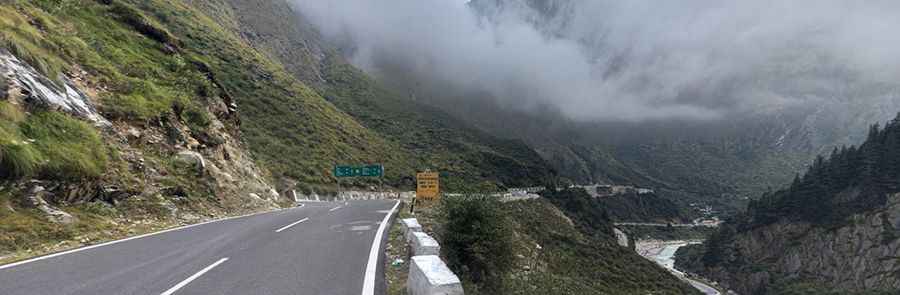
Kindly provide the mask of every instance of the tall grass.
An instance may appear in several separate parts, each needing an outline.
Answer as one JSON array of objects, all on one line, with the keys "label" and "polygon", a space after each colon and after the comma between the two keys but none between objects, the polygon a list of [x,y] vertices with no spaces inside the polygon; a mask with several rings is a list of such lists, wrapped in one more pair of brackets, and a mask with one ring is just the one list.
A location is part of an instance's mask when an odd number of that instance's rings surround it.
[{"label": "tall grass", "polygon": [[0,144],[0,178],[22,178],[34,174],[40,162],[41,157],[32,147],[21,144]]},{"label": "tall grass", "polygon": [[0,101],[0,179],[17,179],[35,176],[42,176],[47,178],[72,180],[99,177],[105,169],[109,152],[96,130],[88,124],[65,114],[51,111],[37,111],[28,117],[14,105]]},{"label": "tall grass", "polygon": [[33,140],[35,148],[48,159],[41,168],[41,175],[52,178],[75,180],[85,178],[96,178],[102,174],[108,160],[108,151],[96,130],[86,123],[61,113],[49,111],[41,111],[29,117],[22,126],[22,133]]}]

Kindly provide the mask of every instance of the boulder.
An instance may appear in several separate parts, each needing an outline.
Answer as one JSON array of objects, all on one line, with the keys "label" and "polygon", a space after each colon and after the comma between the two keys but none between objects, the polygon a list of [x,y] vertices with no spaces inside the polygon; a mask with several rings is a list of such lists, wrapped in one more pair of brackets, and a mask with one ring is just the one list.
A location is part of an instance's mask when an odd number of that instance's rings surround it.
[{"label": "boulder", "polygon": [[69,224],[77,220],[76,218],[70,214],[52,206],[47,203],[44,198],[48,193],[44,187],[40,185],[32,185],[24,199],[32,206],[43,212],[50,221],[63,224]]},{"label": "boulder", "polygon": [[126,138],[131,141],[138,140],[142,137],[142,133],[137,129],[133,127],[126,129],[125,134]]},{"label": "boulder", "polygon": [[460,295],[464,294],[463,288],[459,279],[446,265],[438,256],[434,255],[412,256],[407,284],[407,291],[409,295]]},{"label": "boulder", "polygon": [[613,228],[617,241],[618,244],[623,247],[628,247],[629,245],[629,239],[626,233],[617,228]]},{"label": "boulder", "polygon": [[440,246],[438,242],[433,238],[427,234],[423,232],[412,232],[413,236],[410,244],[413,256],[434,255],[440,255]]},{"label": "boulder", "polygon": [[202,155],[196,152],[190,151],[182,151],[177,153],[174,159],[177,165],[191,168],[198,172],[198,174],[202,174],[205,171],[206,165],[205,161]]}]

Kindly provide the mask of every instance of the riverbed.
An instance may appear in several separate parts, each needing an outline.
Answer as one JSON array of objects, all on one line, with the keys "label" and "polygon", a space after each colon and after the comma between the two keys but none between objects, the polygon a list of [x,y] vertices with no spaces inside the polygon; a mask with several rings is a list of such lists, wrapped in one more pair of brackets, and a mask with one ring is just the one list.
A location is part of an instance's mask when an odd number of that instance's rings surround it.
[{"label": "riverbed", "polygon": [[636,241],[635,249],[640,255],[662,266],[679,278],[687,282],[695,288],[707,295],[722,295],[719,291],[712,287],[706,284],[689,278],[682,272],[674,268],[674,256],[677,250],[682,247],[688,245],[701,243],[701,241],[689,240],[691,241],[684,240],[664,241],[656,240]]}]

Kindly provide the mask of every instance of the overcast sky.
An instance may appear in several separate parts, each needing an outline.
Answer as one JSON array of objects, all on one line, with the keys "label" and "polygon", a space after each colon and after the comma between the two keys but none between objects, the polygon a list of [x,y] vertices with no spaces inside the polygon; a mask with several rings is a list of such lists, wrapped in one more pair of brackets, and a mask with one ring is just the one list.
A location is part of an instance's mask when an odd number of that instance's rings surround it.
[{"label": "overcast sky", "polygon": [[688,1],[550,0],[546,3],[559,5],[564,17],[552,23],[554,27],[538,30],[519,16],[531,16],[529,12],[513,11],[489,25],[460,0],[294,0],[294,4],[328,37],[354,46],[352,61],[365,70],[377,72],[380,63],[396,63],[420,77],[446,81],[459,88],[488,92],[502,104],[511,106],[552,105],[571,119],[637,121],[656,119],[686,119],[707,120],[727,117],[735,113],[764,112],[798,104],[816,104],[834,100],[865,100],[896,96],[900,65],[900,1],[775,0],[741,1],[695,0]]}]

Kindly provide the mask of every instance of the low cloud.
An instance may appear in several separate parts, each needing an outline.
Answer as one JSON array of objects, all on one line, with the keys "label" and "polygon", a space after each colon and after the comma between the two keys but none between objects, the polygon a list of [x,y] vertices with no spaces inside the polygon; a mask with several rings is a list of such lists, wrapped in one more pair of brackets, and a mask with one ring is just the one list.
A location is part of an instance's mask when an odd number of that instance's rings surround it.
[{"label": "low cloud", "polygon": [[475,4],[446,0],[294,0],[294,5],[331,40],[350,50],[353,63],[372,73],[403,70],[408,77],[439,83],[468,92],[486,93],[500,105],[528,110],[548,105],[571,119],[585,121],[710,120],[725,118],[738,113],[770,112],[797,105],[856,100],[860,102],[897,96],[896,78],[900,72],[899,1],[764,0],[760,1],[724,1],[705,0],[683,1],[551,0],[475,0]]}]

